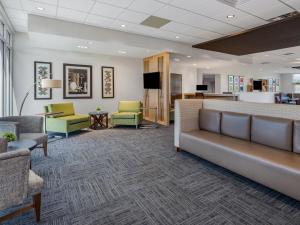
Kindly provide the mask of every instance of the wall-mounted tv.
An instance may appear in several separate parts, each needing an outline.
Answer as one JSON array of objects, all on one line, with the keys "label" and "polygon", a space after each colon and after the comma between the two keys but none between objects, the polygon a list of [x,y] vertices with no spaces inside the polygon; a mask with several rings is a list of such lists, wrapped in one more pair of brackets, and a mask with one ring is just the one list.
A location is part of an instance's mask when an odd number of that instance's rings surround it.
[{"label": "wall-mounted tv", "polygon": [[262,91],[262,81],[260,80],[253,80],[253,90],[260,91]]},{"label": "wall-mounted tv", "polygon": [[208,85],[196,85],[196,90],[199,91],[208,91]]},{"label": "wall-mounted tv", "polygon": [[144,89],[160,89],[160,72],[154,72],[152,73],[144,73],[143,78],[144,76]]}]

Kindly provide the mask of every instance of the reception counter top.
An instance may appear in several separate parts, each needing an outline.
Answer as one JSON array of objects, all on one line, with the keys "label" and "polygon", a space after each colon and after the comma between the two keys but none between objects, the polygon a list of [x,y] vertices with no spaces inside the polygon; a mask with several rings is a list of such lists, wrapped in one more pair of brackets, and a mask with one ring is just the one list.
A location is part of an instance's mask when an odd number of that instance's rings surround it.
[{"label": "reception counter top", "polygon": [[250,102],[267,103],[275,103],[275,92],[243,92],[239,93],[239,100],[241,101]]}]

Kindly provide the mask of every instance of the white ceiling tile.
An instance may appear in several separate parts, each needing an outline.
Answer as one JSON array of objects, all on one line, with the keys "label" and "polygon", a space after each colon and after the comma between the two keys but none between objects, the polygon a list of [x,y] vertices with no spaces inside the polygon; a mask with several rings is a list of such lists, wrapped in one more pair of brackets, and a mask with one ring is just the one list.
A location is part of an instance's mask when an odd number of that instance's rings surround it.
[{"label": "white ceiling tile", "polygon": [[[24,10],[30,13],[41,15],[57,16],[56,15],[57,7],[55,6],[50,5],[42,3],[39,3],[27,0],[21,0]],[[38,10],[37,7],[41,7],[45,9],[42,11]]]},{"label": "white ceiling tile", "polygon": [[10,19],[13,24],[13,25],[22,26],[27,26],[27,21],[25,20],[15,18],[11,18],[13,19]]},{"label": "white ceiling tile", "polygon": [[300,1],[298,0],[281,0],[290,6],[294,8],[299,11],[300,11]]},{"label": "white ceiling tile", "polygon": [[124,9],[117,7],[106,4],[99,3],[97,2],[94,6],[92,10],[92,13],[97,15],[104,16],[112,18],[115,18],[119,16],[124,10]]},{"label": "white ceiling tile", "polygon": [[163,7],[165,4],[152,0],[136,0],[130,5],[129,9],[135,10],[136,11],[145,13],[152,14]]},{"label": "white ceiling tile", "polygon": [[112,23],[113,25],[114,20],[109,18],[99,16],[95,15],[88,15],[86,19],[85,23],[88,24],[100,27],[109,27]]},{"label": "white ceiling tile", "polygon": [[266,20],[294,11],[290,8],[277,0],[252,0],[238,6],[236,7],[252,14],[262,18]]},{"label": "white ceiling tile", "polygon": [[117,19],[120,20],[126,21],[129,22],[136,23],[138,24],[142,22],[148,17],[150,16],[148,15],[143,13],[139,13],[129,10],[124,10]]},{"label": "white ceiling tile", "polygon": [[135,0],[96,0],[97,2],[104,3],[119,7],[126,8],[130,6],[130,4]]},{"label": "white ceiling tile", "polygon": [[80,22],[84,22],[84,21],[86,17],[86,13],[81,12],[69,9],[63,8],[59,7],[61,8],[58,8],[57,17],[60,18],[66,19],[72,21]]},{"label": "white ceiling tile", "polygon": [[81,11],[88,12],[92,7],[95,3],[95,1],[91,0],[59,0],[59,7],[62,7],[76,10]]},{"label": "white ceiling tile", "polygon": [[170,22],[170,23],[162,27],[161,29],[173,32],[177,32],[181,34],[187,35],[203,39],[211,39],[221,37],[221,35],[216,33],[211,32],[190,26],[174,22]]},{"label": "white ceiling tile", "polygon": [[1,0],[1,2],[4,6],[5,7],[17,9],[20,9],[21,11],[22,7],[20,0]]},{"label": "white ceiling tile", "polygon": [[154,15],[160,17],[167,19],[177,21],[175,20],[189,13],[188,11],[177,8],[172,6],[166,5],[166,6],[157,11]]},{"label": "white ceiling tile", "polygon": [[58,5],[58,0],[29,0],[32,1],[48,4],[51,5]]},{"label": "white ceiling tile", "polygon": [[27,13],[26,13],[22,10],[15,9],[9,8],[7,9],[6,10],[7,15],[8,13],[9,18],[13,18],[22,20],[27,21],[28,17]]}]

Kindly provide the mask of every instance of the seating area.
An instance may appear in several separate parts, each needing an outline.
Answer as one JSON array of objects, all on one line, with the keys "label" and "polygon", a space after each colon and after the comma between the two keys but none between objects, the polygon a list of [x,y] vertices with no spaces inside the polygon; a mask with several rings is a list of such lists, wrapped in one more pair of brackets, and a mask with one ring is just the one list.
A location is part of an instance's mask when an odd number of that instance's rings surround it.
[{"label": "seating area", "polygon": [[0,225],[236,225],[300,225],[300,0],[65,0],[0,0]]}]

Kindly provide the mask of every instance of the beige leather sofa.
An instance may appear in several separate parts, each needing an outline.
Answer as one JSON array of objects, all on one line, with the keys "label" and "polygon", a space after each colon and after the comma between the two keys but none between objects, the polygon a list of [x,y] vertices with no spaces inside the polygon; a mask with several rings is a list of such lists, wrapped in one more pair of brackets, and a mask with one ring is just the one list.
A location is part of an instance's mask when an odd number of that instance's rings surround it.
[{"label": "beige leather sofa", "polygon": [[296,199],[300,201],[300,110],[299,106],[269,104],[238,102],[231,102],[219,100],[178,100],[175,104],[175,145],[177,149],[187,151],[239,174],[262,184]]}]

